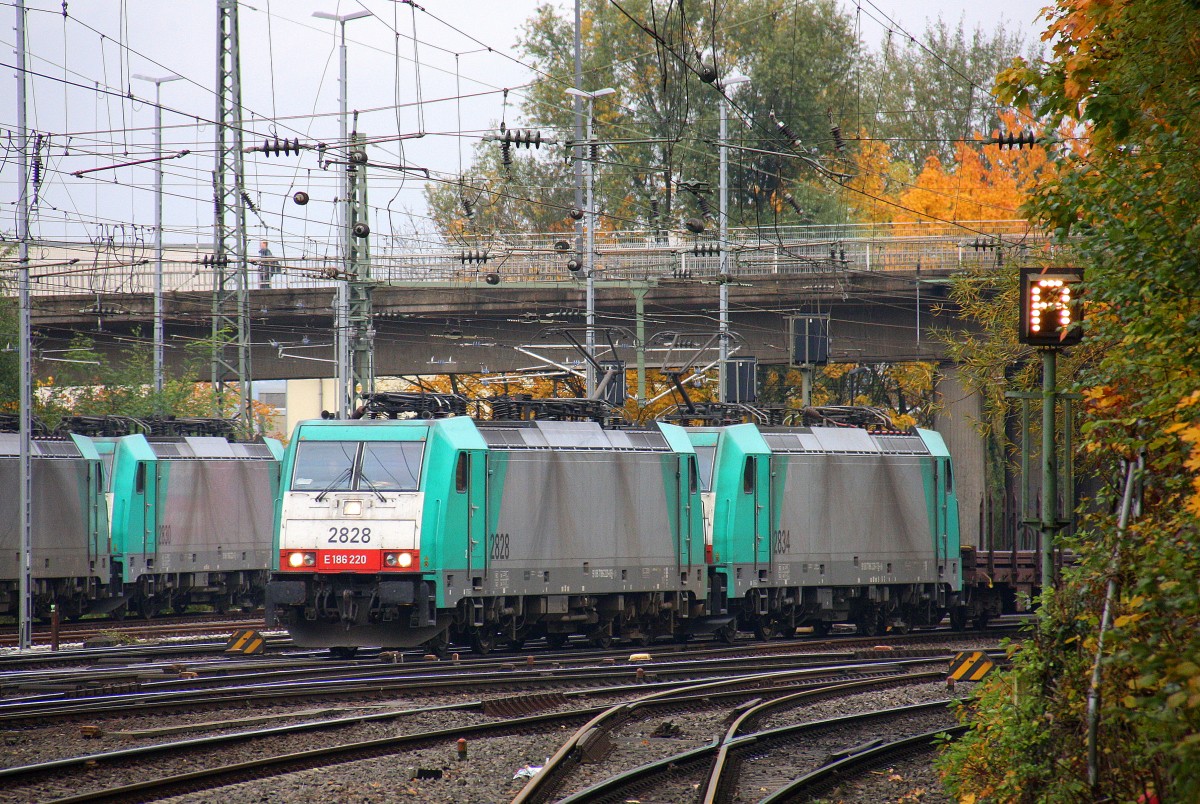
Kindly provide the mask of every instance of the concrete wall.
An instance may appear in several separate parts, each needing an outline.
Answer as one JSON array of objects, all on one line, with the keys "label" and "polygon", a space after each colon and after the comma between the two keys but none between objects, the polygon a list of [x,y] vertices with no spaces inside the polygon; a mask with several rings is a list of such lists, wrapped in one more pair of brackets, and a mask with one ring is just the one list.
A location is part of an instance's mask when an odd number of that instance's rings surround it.
[{"label": "concrete wall", "polygon": [[935,389],[940,398],[941,410],[935,417],[934,427],[943,437],[954,461],[955,481],[960,510],[961,541],[963,545],[981,546],[980,515],[985,489],[985,465],[984,442],[975,428],[981,418],[981,401],[978,395],[966,388],[961,382],[958,367],[944,363],[939,369],[939,378]]}]

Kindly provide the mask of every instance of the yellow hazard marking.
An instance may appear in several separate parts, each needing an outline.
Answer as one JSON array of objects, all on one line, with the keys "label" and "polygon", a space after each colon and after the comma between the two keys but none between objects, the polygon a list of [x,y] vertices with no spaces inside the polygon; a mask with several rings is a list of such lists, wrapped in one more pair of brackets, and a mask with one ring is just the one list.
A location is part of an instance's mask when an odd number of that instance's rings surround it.
[{"label": "yellow hazard marking", "polygon": [[987,654],[981,651],[961,652],[950,662],[949,677],[959,681],[965,681],[972,682],[980,680],[995,666]]},{"label": "yellow hazard marking", "polygon": [[225,652],[249,655],[261,653],[265,646],[265,639],[255,629],[243,629],[235,632],[228,641]]}]

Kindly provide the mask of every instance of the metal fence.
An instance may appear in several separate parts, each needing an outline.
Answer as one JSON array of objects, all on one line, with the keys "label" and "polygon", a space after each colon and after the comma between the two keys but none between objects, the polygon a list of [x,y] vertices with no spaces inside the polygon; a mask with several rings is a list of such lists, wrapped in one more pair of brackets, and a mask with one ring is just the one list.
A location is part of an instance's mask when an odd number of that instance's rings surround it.
[{"label": "metal fence", "polygon": [[[957,225],[883,224],[735,229],[729,234],[730,274],[737,277],[847,271],[945,271],[993,266],[1037,253],[1052,256],[1054,248],[1043,235],[1030,229],[1024,221],[986,221]],[[475,283],[570,282],[583,276],[568,270],[567,261],[578,256],[573,232],[517,235],[499,234],[454,246],[374,255],[371,265],[371,280],[382,283]],[[602,280],[642,280],[716,277],[720,264],[716,239],[639,231],[596,232],[595,277]],[[152,294],[156,263],[144,251],[128,263],[88,256],[67,264],[75,250],[60,244],[39,249],[48,258],[31,264],[31,293],[38,295],[87,295]],[[330,258],[255,258],[250,259],[247,281],[250,289],[334,287],[340,280],[340,262]],[[206,252],[172,248],[163,263],[163,292],[212,293],[214,268],[205,260]],[[0,273],[1,293],[16,294],[11,261]]]}]

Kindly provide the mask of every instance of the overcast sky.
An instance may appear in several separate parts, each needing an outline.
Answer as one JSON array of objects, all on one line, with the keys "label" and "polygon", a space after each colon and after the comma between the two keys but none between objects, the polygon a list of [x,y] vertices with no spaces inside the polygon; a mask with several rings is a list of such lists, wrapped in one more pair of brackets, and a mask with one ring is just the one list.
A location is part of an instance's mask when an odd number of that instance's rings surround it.
[{"label": "overcast sky", "polygon": [[[212,219],[211,180],[215,78],[215,1],[209,0],[77,0],[67,4],[69,19],[64,19],[60,0],[27,0],[30,81],[29,126],[49,137],[34,223],[34,235],[47,239],[143,238],[152,224],[153,170],[143,165],[73,177],[75,171],[147,157],[153,153],[153,109],[154,85],[132,77],[178,75],[184,79],[162,85],[164,152],[192,152],[165,163],[167,241],[207,242]],[[240,6],[243,99],[252,140],[275,135],[311,141],[335,140],[338,129],[338,62],[334,22],[312,18],[312,11],[346,14],[369,9],[375,17],[348,22],[350,108],[362,110],[357,128],[370,135],[425,132],[423,138],[381,145],[372,151],[372,161],[412,164],[454,175],[480,133],[503,116],[511,121],[530,73],[513,52],[519,26],[539,4],[533,0],[422,0],[423,11],[386,0],[253,0]],[[336,171],[322,171],[309,151],[300,158],[247,156],[247,185],[262,217],[251,216],[251,239],[281,240],[312,255],[327,250],[337,188]],[[850,14],[861,6],[861,33],[867,44],[877,44],[892,24],[919,38],[930,18],[991,30],[1002,21],[1034,44],[1044,23],[1033,23],[1044,0],[1011,0],[1005,3],[885,0],[839,1]],[[371,172],[370,201],[378,210],[373,230],[394,233],[426,228],[421,177]],[[10,139],[0,171],[0,231],[13,232],[16,174]],[[0,129],[12,130],[17,123],[12,55],[7,56],[0,91]],[[15,48],[13,5],[0,5],[0,40],[7,55]],[[313,203],[300,208],[287,201],[297,189],[309,192]],[[500,89],[513,88],[506,108]],[[569,13],[571,2],[554,3]]]}]

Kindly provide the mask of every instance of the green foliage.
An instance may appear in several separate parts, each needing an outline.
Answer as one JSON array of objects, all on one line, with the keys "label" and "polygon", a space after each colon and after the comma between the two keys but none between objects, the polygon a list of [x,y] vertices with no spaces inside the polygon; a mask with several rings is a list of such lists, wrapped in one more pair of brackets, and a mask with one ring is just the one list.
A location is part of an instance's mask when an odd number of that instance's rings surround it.
[{"label": "green foliage", "polygon": [[[1044,607],[1038,633],[1025,643],[1012,672],[991,680],[977,710],[978,728],[945,758],[949,786],[962,800],[1017,801],[1136,801],[1152,787],[1162,801],[1200,801],[1200,550],[1200,393],[1200,303],[1194,291],[1200,270],[1200,172],[1199,7],[1162,0],[1133,0],[1123,3],[1058,0],[1047,34],[1054,48],[1048,61],[1018,64],[1000,76],[1004,98],[1044,110],[1047,129],[1074,132],[1060,149],[1058,176],[1037,189],[1027,211],[1061,237],[1071,236],[1072,258],[1086,270],[1088,357],[1076,366],[1073,378],[1086,397],[1081,451],[1096,460],[1100,477],[1118,475],[1118,460],[1142,460],[1138,514],[1124,534],[1116,528],[1114,487],[1084,514],[1071,546],[1080,560]],[[1098,787],[1087,789],[1086,701],[1092,663],[1097,655],[1104,594],[1110,578],[1116,582],[1112,624],[1103,644],[1099,696]],[[1004,685],[1030,695],[1031,700],[1007,704]],[[983,338],[993,360],[1001,360],[1007,345]]]},{"label": "green foliage", "polygon": [[[731,85],[730,140],[769,150],[788,150],[768,117],[773,109],[808,146],[825,155],[831,148],[828,116],[843,119],[853,96],[853,65],[859,51],[850,20],[832,0],[750,0],[717,8],[704,4],[689,6],[657,0],[629,0],[617,6],[601,0],[583,2],[583,90],[613,87],[619,92],[594,101],[594,137],[601,141],[654,138],[660,141],[599,146],[595,191],[603,228],[638,228],[652,225],[652,202],[657,205],[659,226],[679,229],[683,220],[698,216],[698,204],[678,187],[681,181],[707,182],[715,190],[718,178],[719,93],[695,75],[703,62],[725,77],[740,72],[753,78],[750,84]],[[466,177],[467,192],[497,206],[495,221],[554,231],[562,228],[563,207],[573,205],[573,189],[567,197],[553,187],[573,187],[571,152],[563,144],[538,151],[513,148],[513,166],[500,166],[498,145],[489,141],[476,150],[476,161]],[[735,152],[730,156],[731,218],[735,224],[768,224],[801,220],[778,196],[785,183],[813,220],[835,221],[841,212],[831,185],[803,161]],[[507,121],[510,127],[532,127],[563,141],[577,137],[572,98],[563,91],[574,86],[573,17],[547,4],[523,26],[519,46],[539,75],[524,94],[522,122]],[[461,212],[454,212],[462,191],[454,184],[427,185],[426,194],[441,231],[456,238],[462,228]],[[514,199],[497,197],[497,188],[511,188]],[[740,121],[748,115],[755,123],[749,132]],[[514,209],[529,199],[533,209]]]}]

